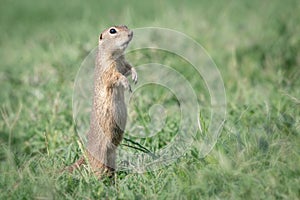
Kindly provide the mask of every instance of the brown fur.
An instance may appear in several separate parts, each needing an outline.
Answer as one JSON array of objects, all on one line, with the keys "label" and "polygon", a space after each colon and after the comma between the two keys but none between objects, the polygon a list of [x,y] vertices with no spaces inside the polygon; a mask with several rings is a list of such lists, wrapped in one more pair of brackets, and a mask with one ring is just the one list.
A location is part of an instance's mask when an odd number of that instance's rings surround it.
[{"label": "brown fur", "polygon": [[[135,70],[125,59],[123,54],[132,37],[132,32],[125,26],[114,26],[101,33],[99,40],[98,50],[94,75],[94,89],[93,104],[90,122],[90,129],[87,136],[88,140],[86,154],[86,156],[91,167],[97,176],[101,177],[102,174],[109,174],[113,173],[116,167],[115,161],[116,159],[116,149],[122,140],[127,118],[127,112],[124,97],[124,93],[125,89],[132,90],[126,77],[131,71],[133,81],[137,83],[137,75]],[[78,168],[85,163],[85,159],[83,157],[67,169],[71,172]],[[110,31],[112,28],[116,30],[116,33],[111,34]]]}]

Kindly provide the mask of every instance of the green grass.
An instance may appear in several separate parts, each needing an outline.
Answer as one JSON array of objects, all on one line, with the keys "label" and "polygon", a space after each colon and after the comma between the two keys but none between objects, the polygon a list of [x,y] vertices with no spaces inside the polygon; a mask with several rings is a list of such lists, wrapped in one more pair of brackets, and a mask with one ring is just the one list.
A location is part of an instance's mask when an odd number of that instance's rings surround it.
[{"label": "green grass", "polygon": [[[85,3],[77,0],[71,4],[67,1],[18,1],[2,0],[0,8],[0,64],[1,105],[0,136],[0,199],[170,199],[298,199],[300,194],[300,53],[299,23],[300,19],[300,4],[296,1],[230,1],[226,2],[214,1],[163,1],[122,1],[90,1]],[[62,174],[57,171],[79,158],[82,150],[79,144],[72,116],[72,97],[74,80],[80,64],[90,51],[96,46],[98,34],[105,28],[115,24],[126,24],[131,28],[154,26],[164,27],[178,30],[190,36],[204,47],[217,64],[223,78],[227,97],[227,117],[220,137],[214,149],[204,158],[199,158],[200,153],[196,144],[179,159],[167,167],[154,171],[140,174],[119,172],[112,184],[109,180],[98,181],[87,168],[72,174]],[[154,137],[138,141],[153,151],[165,145],[172,139],[179,122],[170,120],[164,133]],[[137,123],[149,122],[149,116],[145,115],[153,93],[150,87],[148,93],[144,90],[136,101],[141,113],[136,116]],[[209,122],[209,113],[204,107],[210,103],[203,84],[194,82],[199,101],[203,107],[202,124],[206,126]],[[169,64],[181,72],[180,65],[186,66],[185,62],[175,57],[158,53],[157,60]],[[132,64],[141,64],[148,59],[146,50],[143,59],[135,59],[134,55],[129,56]],[[170,95],[163,99],[171,105],[176,104],[175,98]],[[187,78],[194,73],[189,68],[184,68]]]}]

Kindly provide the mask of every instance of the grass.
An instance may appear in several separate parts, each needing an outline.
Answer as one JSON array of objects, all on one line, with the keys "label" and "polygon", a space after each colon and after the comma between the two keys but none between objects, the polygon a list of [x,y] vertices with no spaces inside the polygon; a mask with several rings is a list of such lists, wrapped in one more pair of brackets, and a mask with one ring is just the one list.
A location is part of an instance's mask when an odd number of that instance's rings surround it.
[{"label": "grass", "polygon": [[[185,2],[179,1],[135,1],[121,2],[113,0],[108,2],[89,1],[85,3],[76,0],[71,3],[64,1],[13,1],[5,0],[1,2],[0,13],[1,46],[0,55],[1,112],[0,129],[0,199],[97,199],[101,198],[116,199],[285,199],[297,199],[300,195],[300,79],[300,63],[299,14],[300,7],[298,1],[253,1],[249,2],[237,1],[220,2],[194,1]],[[74,79],[81,62],[96,45],[98,32],[113,24],[126,24],[131,28],[154,26],[176,29],[190,36],[202,45],[216,62],[224,81],[227,99],[227,116],[223,129],[215,147],[206,157],[199,159],[200,152],[196,143],[183,156],[165,168],[140,174],[119,172],[112,184],[109,180],[98,181],[87,168],[70,175],[58,173],[60,169],[76,160],[81,154],[82,149],[79,144],[72,116],[72,98]],[[137,124],[149,123],[149,118],[145,112],[152,101],[162,101],[172,105],[177,104],[172,95],[167,96],[163,99],[155,99],[163,90],[156,91],[149,87],[148,92],[143,90],[136,100],[138,107],[134,112],[141,111],[134,116]],[[171,141],[178,124],[177,119],[169,120],[162,134],[150,138],[136,140],[154,152]],[[201,121],[205,128],[209,123],[209,111],[205,109],[210,103],[203,83],[193,83],[196,89],[198,100],[203,106]],[[175,68],[181,72],[180,66],[186,66],[185,62],[175,57],[158,52],[156,59]],[[145,51],[143,59],[136,59],[135,55],[129,55],[131,63],[139,64],[148,59],[149,52]],[[194,73],[189,68],[184,68],[187,78]]]}]

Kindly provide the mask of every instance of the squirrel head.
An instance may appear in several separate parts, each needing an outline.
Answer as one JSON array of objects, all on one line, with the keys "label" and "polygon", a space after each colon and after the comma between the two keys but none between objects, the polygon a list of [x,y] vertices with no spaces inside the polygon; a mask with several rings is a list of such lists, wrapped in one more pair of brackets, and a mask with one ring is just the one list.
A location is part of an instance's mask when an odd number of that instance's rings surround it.
[{"label": "squirrel head", "polygon": [[111,55],[114,56],[118,56],[122,55],[127,47],[133,36],[133,32],[126,26],[124,25],[120,25],[122,26],[113,26],[105,30],[100,34],[99,39],[99,49],[100,49],[106,53]]}]

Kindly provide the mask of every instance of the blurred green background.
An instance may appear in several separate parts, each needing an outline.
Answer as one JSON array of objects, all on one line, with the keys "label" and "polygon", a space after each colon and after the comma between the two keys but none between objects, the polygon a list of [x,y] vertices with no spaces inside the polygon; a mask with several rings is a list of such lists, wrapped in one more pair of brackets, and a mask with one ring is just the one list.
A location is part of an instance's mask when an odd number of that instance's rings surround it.
[{"label": "blurred green background", "polygon": [[[279,1],[237,1],[136,1],[65,1],[40,1],[26,0],[22,1],[2,0],[0,4],[0,84],[1,88],[0,101],[1,120],[0,125],[0,199],[96,199],[100,198],[117,199],[248,199],[297,199],[300,195],[300,89],[300,36],[300,5],[297,0]],[[227,98],[227,118],[220,138],[215,148],[207,157],[200,159],[197,145],[172,165],[157,171],[141,174],[132,174],[118,173],[114,183],[98,181],[87,168],[72,175],[57,173],[62,167],[73,162],[81,153],[72,117],[72,98],[74,79],[82,61],[97,44],[98,34],[107,27],[124,23],[131,28],[155,26],[174,29],[187,34],[203,46],[216,63],[224,80]],[[201,119],[204,126],[210,119]],[[150,148],[156,141],[147,141]]]}]

